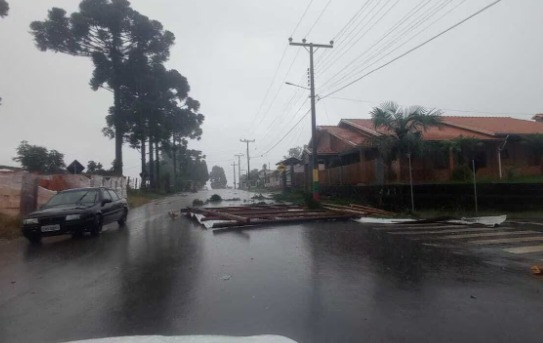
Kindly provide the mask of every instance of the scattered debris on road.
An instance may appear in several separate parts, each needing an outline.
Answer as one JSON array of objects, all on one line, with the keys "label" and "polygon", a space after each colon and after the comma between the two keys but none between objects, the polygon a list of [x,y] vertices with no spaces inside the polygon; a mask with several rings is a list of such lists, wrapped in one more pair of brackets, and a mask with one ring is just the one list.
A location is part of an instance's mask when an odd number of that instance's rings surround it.
[{"label": "scattered debris on road", "polygon": [[347,220],[360,217],[360,214],[348,213],[339,210],[317,209],[309,209],[304,207],[292,205],[284,205],[258,204],[260,205],[229,207],[207,208],[188,208],[181,210],[187,217],[198,220],[198,222],[207,228],[211,228],[216,230],[229,230],[257,226],[281,224],[295,224],[314,221],[341,220]]},{"label": "scattered debris on road", "polygon": [[393,219],[385,218],[361,218],[356,221],[361,223],[372,224],[406,224],[411,225],[434,224],[443,224],[479,226],[497,227],[505,222],[507,218],[506,214],[497,216],[488,216],[456,219],[452,217],[440,217],[416,220],[414,219],[405,219],[397,218]]},{"label": "scattered debris on road", "polygon": [[339,212],[350,213],[355,214],[361,216],[377,216],[375,215],[386,217],[392,217],[396,215],[395,213],[371,207],[354,204],[350,204],[349,206],[337,205],[328,203],[324,203],[323,208],[334,211]]},{"label": "scattered debris on road", "polygon": [[181,213],[176,213],[178,212],[171,210],[168,212],[168,216],[173,220],[174,220],[181,215],[179,214]]}]

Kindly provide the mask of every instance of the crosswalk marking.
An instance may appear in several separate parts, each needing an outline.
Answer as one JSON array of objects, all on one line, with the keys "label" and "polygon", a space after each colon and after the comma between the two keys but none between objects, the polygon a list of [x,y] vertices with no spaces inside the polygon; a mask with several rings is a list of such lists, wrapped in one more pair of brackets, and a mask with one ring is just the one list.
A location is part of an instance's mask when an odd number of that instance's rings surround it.
[{"label": "crosswalk marking", "polygon": [[419,230],[438,229],[443,229],[460,228],[467,227],[463,225],[451,225],[435,226],[437,225],[431,226],[411,226],[401,225],[399,226],[390,227],[388,226],[380,227],[376,227],[372,228],[375,230],[384,231],[406,230]]},{"label": "crosswalk marking", "polygon": [[537,228],[517,225],[494,228],[484,226],[431,223],[418,224],[414,223],[380,226],[375,226],[371,228],[382,234],[418,242],[422,246],[426,246],[436,249],[445,249],[453,251],[461,246],[468,249],[463,251],[479,252],[484,254],[501,252],[501,254],[515,254],[508,257],[518,262],[530,264],[543,262],[543,232]]},{"label": "crosswalk marking", "polygon": [[511,231],[509,232],[499,232],[483,233],[473,234],[455,235],[451,235],[442,237],[434,238],[438,240],[459,239],[464,239],[484,237],[506,236],[519,235],[525,235],[538,234],[537,232],[533,231]]},{"label": "crosswalk marking", "polygon": [[539,252],[543,252],[543,245],[538,245],[536,246],[529,246],[523,247],[509,248],[503,249],[504,251],[515,254],[523,254]]},{"label": "crosswalk marking", "polygon": [[[391,232],[388,234],[397,235],[426,235],[445,234],[454,233],[477,232],[498,232],[496,228],[467,228],[463,229],[448,229],[444,230],[422,231],[409,231]],[[501,228],[498,230],[516,230],[513,228]]]},{"label": "crosswalk marking", "polygon": [[511,238],[503,239],[496,239],[480,240],[468,242],[466,243],[473,245],[483,245],[502,244],[517,243],[530,242],[543,241],[543,235],[538,235],[540,236],[532,237]]}]

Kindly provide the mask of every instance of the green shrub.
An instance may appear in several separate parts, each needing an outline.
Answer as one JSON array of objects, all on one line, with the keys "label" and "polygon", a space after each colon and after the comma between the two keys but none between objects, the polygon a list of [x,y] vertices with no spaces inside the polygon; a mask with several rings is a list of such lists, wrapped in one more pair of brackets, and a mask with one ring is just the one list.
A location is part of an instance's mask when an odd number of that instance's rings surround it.
[{"label": "green shrub", "polygon": [[458,166],[453,169],[453,170],[451,174],[451,179],[454,181],[465,181],[469,179],[472,174],[472,171],[466,166]]},{"label": "green shrub", "polygon": [[512,181],[516,178],[517,174],[516,172],[516,168],[512,167],[510,168],[508,168],[506,172],[506,176],[508,181]]},{"label": "green shrub", "polygon": [[199,206],[203,206],[204,204],[204,202],[202,200],[198,199],[194,199],[192,203],[193,206],[195,207]]},{"label": "green shrub", "polygon": [[222,200],[221,196],[218,195],[218,194],[214,194],[210,197],[209,202],[221,202]]}]

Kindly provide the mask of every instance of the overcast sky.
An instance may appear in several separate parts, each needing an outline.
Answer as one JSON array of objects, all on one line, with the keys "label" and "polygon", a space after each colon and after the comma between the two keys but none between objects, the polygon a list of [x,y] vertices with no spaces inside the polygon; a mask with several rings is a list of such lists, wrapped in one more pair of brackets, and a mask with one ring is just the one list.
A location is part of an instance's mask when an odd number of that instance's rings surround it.
[{"label": "overcast sky", "polygon": [[[231,186],[233,154],[246,152],[240,138],[256,139],[250,147],[251,167],[277,163],[290,147],[307,144],[310,136],[310,117],[306,116],[297,127],[293,127],[309,109],[306,90],[283,84],[285,80],[306,86],[309,55],[303,48],[287,46],[290,35],[296,42],[304,38],[315,43],[327,43],[335,37],[335,48],[315,52],[317,94],[324,96],[413,47],[489,4],[493,0],[370,0],[360,12],[365,0],[314,0],[299,26],[295,29],[310,0],[206,0],[190,1],[168,0],[133,0],[132,5],[137,11],[159,21],[177,37],[167,67],[176,69],[189,79],[191,95],[202,103],[201,111],[206,116],[202,141],[190,143],[191,147],[202,150],[207,157],[209,169],[215,164],[224,167]],[[368,118],[370,109],[380,101],[393,100],[401,104],[443,108],[447,115],[486,116],[496,113],[527,119],[533,114],[543,112],[543,0],[503,0],[495,6],[420,49],[318,103],[317,118],[318,125],[336,125],[341,118]],[[32,20],[43,20],[51,7],[62,7],[70,13],[77,9],[78,0],[8,0],[11,8],[8,18],[0,19],[0,96],[3,100],[0,109],[0,164],[14,165],[12,158],[20,141],[24,140],[65,153],[65,162],[96,160],[109,168],[114,156],[114,143],[101,134],[107,111],[113,100],[110,92],[91,90],[88,84],[93,68],[90,59],[37,51],[28,30]],[[139,175],[139,152],[124,147],[125,175]],[[346,30],[341,30],[358,13]],[[290,128],[292,133],[281,139]],[[247,167],[243,158],[242,169]]]}]

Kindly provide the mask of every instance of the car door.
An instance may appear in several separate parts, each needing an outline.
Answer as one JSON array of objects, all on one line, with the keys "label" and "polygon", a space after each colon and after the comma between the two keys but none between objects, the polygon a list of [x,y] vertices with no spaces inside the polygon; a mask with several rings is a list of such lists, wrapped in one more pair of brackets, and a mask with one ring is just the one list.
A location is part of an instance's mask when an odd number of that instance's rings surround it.
[{"label": "car door", "polygon": [[[103,224],[105,225],[110,223],[115,220],[114,219],[115,211],[113,201],[110,194],[107,189],[102,189],[102,211],[101,209],[103,220]],[[105,203],[103,202],[106,201]]]},{"label": "car door", "polygon": [[113,215],[113,221],[117,221],[118,220],[122,217],[124,208],[120,198],[116,192],[114,190],[108,189],[108,193],[109,192],[112,199]]}]

